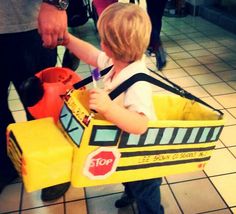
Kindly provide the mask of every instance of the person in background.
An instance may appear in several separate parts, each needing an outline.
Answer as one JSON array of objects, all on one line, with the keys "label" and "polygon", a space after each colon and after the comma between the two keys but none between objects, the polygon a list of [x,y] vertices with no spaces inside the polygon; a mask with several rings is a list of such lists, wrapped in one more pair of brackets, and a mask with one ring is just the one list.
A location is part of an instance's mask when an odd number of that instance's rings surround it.
[{"label": "person in background", "polygon": [[[88,64],[97,67],[101,70],[113,64],[112,69],[106,74],[103,80],[104,88],[94,88],[90,90],[89,101],[89,107],[99,113],[103,115],[105,119],[111,122],[127,133],[142,134],[147,130],[148,120],[155,120],[156,118],[152,101],[152,89],[150,84],[144,81],[137,82],[114,100],[109,99],[108,93],[130,77],[137,73],[142,73],[149,74],[149,70],[145,66],[144,54],[148,46],[151,32],[151,23],[148,14],[141,8],[135,4],[123,3],[114,3],[106,8],[99,17],[97,25],[98,32],[101,40],[100,44],[102,51],[90,44],[72,35],[69,36],[69,41],[66,47],[79,58]],[[160,198],[160,192],[161,178],[155,178],[146,180],[124,183],[125,189],[125,194],[115,204],[116,208],[124,207],[136,201],[138,208],[140,214],[160,214],[164,213]]]},{"label": "person in background", "polygon": [[[4,189],[4,188],[18,177],[17,173],[7,155],[6,144],[6,127],[11,123],[15,122],[8,105],[9,84],[12,82],[24,105],[20,88],[22,83],[27,79],[39,71],[48,67],[55,66],[57,59],[57,45],[67,43],[69,38],[67,30],[67,21],[66,8],[68,5],[68,0],[19,0],[15,1],[11,0],[0,1],[0,45],[1,49],[0,68],[2,75],[0,79],[0,165],[0,194]],[[56,199],[60,197],[66,192],[70,185],[70,182],[48,188],[42,190],[41,197],[43,201],[47,201]],[[29,120],[33,119],[25,108],[28,121]]]},{"label": "person in background", "polygon": [[167,0],[146,0],[147,11],[150,17],[152,25],[152,29],[150,42],[148,50],[149,50],[149,54],[154,53],[156,60],[156,67],[161,71],[166,65],[166,54],[164,50],[160,35],[161,30],[162,26],[162,19],[164,12],[165,7],[167,2]]}]

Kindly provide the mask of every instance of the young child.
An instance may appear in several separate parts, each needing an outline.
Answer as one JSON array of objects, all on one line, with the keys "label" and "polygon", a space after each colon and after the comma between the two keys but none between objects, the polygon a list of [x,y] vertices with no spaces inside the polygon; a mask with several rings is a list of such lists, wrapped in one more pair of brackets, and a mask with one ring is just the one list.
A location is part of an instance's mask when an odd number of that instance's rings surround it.
[{"label": "young child", "polygon": [[[69,43],[65,46],[80,59],[89,64],[100,69],[113,65],[112,69],[108,73],[103,79],[104,85],[104,89],[95,88],[90,91],[89,105],[90,109],[94,109],[105,117],[105,119],[113,123],[123,130],[130,133],[137,134],[143,134],[147,129],[148,121],[156,119],[153,107],[152,98],[152,91],[151,86],[148,82],[140,81],[134,84],[127,90],[114,100],[109,99],[108,93],[130,77],[137,73],[144,73],[148,74],[149,72],[145,65],[143,57],[149,43],[151,28],[151,24],[148,16],[146,12],[138,6],[132,4],[118,3],[114,3],[104,10],[98,20],[97,26],[101,41],[100,43],[102,51],[90,44],[71,35]],[[155,214],[164,213],[163,208],[160,203],[160,192],[161,178],[124,183],[125,189],[125,193],[122,198],[117,201],[115,205],[118,208],[126,206],[136,201],[138,208],[140,214]]]}]

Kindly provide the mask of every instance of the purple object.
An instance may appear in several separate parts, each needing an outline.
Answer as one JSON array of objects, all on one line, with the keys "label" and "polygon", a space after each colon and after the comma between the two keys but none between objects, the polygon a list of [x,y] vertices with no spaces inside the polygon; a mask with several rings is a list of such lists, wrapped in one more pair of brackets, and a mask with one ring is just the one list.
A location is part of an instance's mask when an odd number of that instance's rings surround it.
[{"label": "purple object", "polygon": [[100,73],[98,68],[96,68],[92,70],[91,73],[92,76],[95,81],[98,81],[101,77]]}]

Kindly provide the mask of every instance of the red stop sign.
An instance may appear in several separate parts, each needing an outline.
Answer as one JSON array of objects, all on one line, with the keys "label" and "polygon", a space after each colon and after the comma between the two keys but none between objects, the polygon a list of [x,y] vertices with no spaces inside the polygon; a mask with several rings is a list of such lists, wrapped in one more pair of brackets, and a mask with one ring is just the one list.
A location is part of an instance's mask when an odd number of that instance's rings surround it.
[{"label": "red stop sign", "polygon": [[86,161],[84,170],[84,174],[90,178],[93,179],[103,179],[107,177],[112,174],[115,170],[117,166],[118,161],[120,157],[120,154],[116,148],[112,148],[100,147],[99,149],[89,154]]}]

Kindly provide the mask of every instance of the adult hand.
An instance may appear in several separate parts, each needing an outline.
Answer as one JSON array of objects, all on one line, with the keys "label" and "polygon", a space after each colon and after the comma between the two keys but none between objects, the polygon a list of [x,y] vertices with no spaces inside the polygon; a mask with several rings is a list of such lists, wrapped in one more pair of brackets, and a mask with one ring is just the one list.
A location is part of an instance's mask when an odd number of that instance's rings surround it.
[{"label": "adult hand", "polygon": [[46,3],[42,3],[39,11],[38,20],[38,30],[42,38],[43,44],[43,46],[50,48],[54,48],[58,45],[66,45],[69,41],[69,36],[67,30],[67,15],[65,10],[60,10],[58,9],[54,6]]}]

